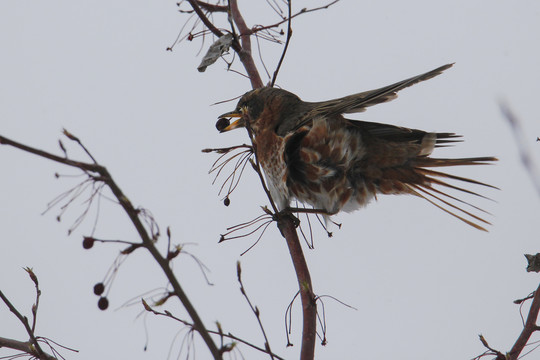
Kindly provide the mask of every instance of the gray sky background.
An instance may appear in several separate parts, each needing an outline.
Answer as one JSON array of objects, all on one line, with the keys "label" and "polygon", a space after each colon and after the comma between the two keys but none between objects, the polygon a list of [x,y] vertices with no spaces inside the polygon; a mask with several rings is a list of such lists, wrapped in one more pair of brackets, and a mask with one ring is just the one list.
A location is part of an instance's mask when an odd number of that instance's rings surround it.
[{"label": "gray sky background", "polygon": [[[304,247],[316,294],[333,296],[359,310],[350,309],[325,298],[328,346],[317,346],[317,359],[471,359],[485,350],[476,337],[482,332],[492,347],[508,351],[523,326],[514,299],[523,298],[538,286],[539,275],[525,272],[524,254],[540,252],[538,239],[539,197],[521,164],[510,128],[499,112],[498,101],[506,102],[520,119],[527,142],[538,164],[540,125],[537,106],[540,89],[540,2],[536,1],[342,1],[328,10],[300,16],[293,22],[294,36],[277,84],[313,102],[387,85],[453,61],[456,65],[437,78],[402,91],[396,101],[371,108],[355,118],[429,130],[463,134],[466,142],[436,152],[439,157],[499,156],[499,164],[453,171],[500,187],[502,191],[484,191],[497,202],[470,199],[493,214],[489,234],[474,230],[420,199],[409,197],[384,197],[360,211],[335,217],[343,225],[330,239],[315,225],[315,250]],[[178,13],[174,1],[4,1],[0,2],[0,132],[7,137],[60,154],[57,142],[64,127],[79,137],[101,163],[105,164],[134,204],[150,209],[163,231],[170,225],[175,242],[194,244],[185,248],[208,265],[213,286],[208,286],[190,257],[180,257],[173,266],[209,328],[218,319],[225,330],[262,345],[263,339],[236,282],[236,260],[242,260],[244,282],[253,302],[259,306],[274,351],[288,359],[298,358],[301,331],[300,306],[294,307],[292,348],[285,348],[284,312],[298,288],[285,243],[272,225],[257,246],[240,258],[240,254],[257,239],[253,237],[218,244],[219,235],[228,227],[254,218],[266,202],[255,175],[248,170],[226,208],[208,171],[216,156],[200,153],[202,148],[234,145],[248,141],[244,131],[218,134],[214,126],[218,115],[234,108],[236,101],[216,106],[210,104],[242,95],[250,84],[220,61],[202,74],[198,72],[200,41],[184,42],[167,52],[187,17]],[[171,358],[176,358],[184,331],[171,320],[140,314],[141,306],[121,307],[124,302],[167,284],[148,255],[139,250],[124,262],[109,295],[110,311],[99,312],[91,287],[102,278],[117,254],[114,245],[97,245],[90,251],[82,250],[81,236],[91,234],[96,210],[68,237],[67,230],[84,208],[82,196],[57,223],[58,207],[41,216],[49,201],[78,182],[80,178],[54,178],[54,172],[74,176],[78,172],[6,147],[0,147],[0,230],[0,289],[27,315],[34,299],[33,285],[21,267],[32,266],[40,280],[42,290],[37,333],[81,351],[77,354],[62,352],[69,359],[166,359],[172,344]],[[136,239],[126,217],[115,204],[102,200],[96,238]],[[239,1],[249,26],[277,21],[264,1]],[[27,339],[22,327],[2,304],[0,308],[0,336]],[[273,70],[280,54],[280,45],[260,43],[267,66]],[[71,157],[87,160],[75,145],[64,139]],[[164,307],[184,319],[185,311],[173,300]],[[204,346],[197,340],[197,359],[210,358]],[[241,346],[245,358],[265,358]],[[295,1],[297,9],[312,6],[312,2]],[[540,358],[540,349],[527,358]],[[144,352],[146,328],[149,348]]]}]

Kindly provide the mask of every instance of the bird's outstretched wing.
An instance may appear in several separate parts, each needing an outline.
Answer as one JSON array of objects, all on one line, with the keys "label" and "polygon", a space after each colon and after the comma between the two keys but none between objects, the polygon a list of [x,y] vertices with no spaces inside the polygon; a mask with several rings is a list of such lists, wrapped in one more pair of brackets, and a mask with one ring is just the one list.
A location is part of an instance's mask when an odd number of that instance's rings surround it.
[{"label": "bird's outstretched wing", "polygon": [[304,115],[304,119],[312,119],[318,116],[329,116],[343,114],[362,112],[368,107],[393,100],[397,97],[397,92],[403,89],[418,83],[432,78],[440,74],[447,69],[453,66],[453,64],[448,64],[425,73],[381,88],[358,93],[340,98],[326,101],[309,103],[311,110]]}]

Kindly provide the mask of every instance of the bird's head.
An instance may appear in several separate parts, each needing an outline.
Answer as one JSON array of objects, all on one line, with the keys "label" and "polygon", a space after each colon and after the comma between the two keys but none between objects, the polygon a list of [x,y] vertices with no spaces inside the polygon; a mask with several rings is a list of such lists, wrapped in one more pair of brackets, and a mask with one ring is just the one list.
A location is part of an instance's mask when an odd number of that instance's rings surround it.
[{"label": "bird's head", "polygon": [[[295,111],[302,102],[296,95],[285,90],[269,87],[265,87],[246,92],[240,99],[236,107],[233,111],[222,114],[216,124],[216,128],[221,132],[226,132],[241,127],[245,127],[248,123],[255,135],[265,129],[271,129],[276,130],[284,122],[288,119],[289,115]],[[231,123],[230,119],[238,119]]]}]

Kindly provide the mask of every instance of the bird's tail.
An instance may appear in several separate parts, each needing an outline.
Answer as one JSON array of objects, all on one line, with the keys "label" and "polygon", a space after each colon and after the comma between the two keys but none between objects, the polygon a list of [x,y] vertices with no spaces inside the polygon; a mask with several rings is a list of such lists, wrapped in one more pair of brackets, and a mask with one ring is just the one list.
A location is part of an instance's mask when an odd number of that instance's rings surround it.
[{"label": "bird's tail", "polygon": [[[480,165],[491,164],[499,159],[492,157],[483,157],[452,159],[448,159],[424,157],[417,157],[413,169],[417,176],[416,179],[421,181],[408,182],[405,184],[410,193],[423,198],[440,209],[453,216],[459,219],[467,224],[480,230],[487,231],[483,226],[491,224],[483,218],[473,213],[473,211],[489,214],[488,212],[470,203],[448,193],[447,190],[450,189],[483,198],[490,199],[476,192],[463,187],[460,185],[465,183],[498,189],[497,187],[475,180],[437,171],[430,168],[469,165]],[[467,205],[471,210],[466,209]]]}]

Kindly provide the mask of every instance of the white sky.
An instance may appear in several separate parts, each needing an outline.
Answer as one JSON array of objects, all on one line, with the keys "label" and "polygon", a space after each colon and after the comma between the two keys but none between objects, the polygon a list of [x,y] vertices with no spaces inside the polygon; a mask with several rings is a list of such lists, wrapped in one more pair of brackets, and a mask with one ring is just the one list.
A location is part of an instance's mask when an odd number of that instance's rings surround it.
[{"label": "white sky", "polygon": [[[497,201],[477,201],[493,215],[489,234],[474,230],[419,199],[408,197],[384,197],[360,211],[335,218],[344,225],[331,239],[316,227],[314,250],[305,249],[316,294],[329,294],[359,309],[354,311],[326,298],[327,346],[317,345],[317,359],[470,359],[484,351],[476,335],[482,332],[492,347],[507,352],[522,328],[517,306],[512,301],[526,296],[538,286],[539,275],[525,272],[525,253],[538,253],[540,201],[519,160],[512,134],[497,106],[504,99],[521,119],[530,150],[537,154],[540,145],[534,141],[540,133],[537,105],[540,91],[540,3],[536,1],[387,1],[343,1],[326,11],[305,15],[294,20],[294,36],[277,84],[309,100],[323,100],[386,85],[453,61],[457,64],[441,76],[400,92],[398,100],[372,108],[357,118],[435,131],[449,131],[465,135],[465,143],[438,151],[440,157],[499,156],[498,165],[455,171],[502,188],[484,193]],[[284,240],[272,225],[259,244],[242,258],[238,256],[254,242],[254,237],[217,244],[226,227],[252,219],[266,202],[255,175],[247,171],[228,208],[223,206],[208,171],[216,156],[199,152],[202,148],[232,145],[248,141],[244,131],[220,134],[213,128],[218,115],[235,107],[234,102],[212,107],[212,103],[237,96],[250,89],[247,80],[226,70],[221,60],[202,74],[197,72],[199,41],[180,43],[172,53],[167,51],[187,17],[176,12],[175,1],[4,1],[0,2],[0,132],[4,136],[60,154],[57,142],[63,126],[79,137],[102,164],[106,165],[133,203],[151,210],[163,231],[170,225],[176,242],[197,244],[186,247],[211,269],[212,287],[207,286],[193,260],[181,256],[175,263],[176,272],[209,328],[219,319],[225,330],[262,345],[262,337],[236,282],[236,260],[242,260],[244,282],[253,302],[259,306],[274,351],[287,359],[298,358],[301,331],[300,306],[294,307],[293,348],[285,348],[284,312],[296,291],[296,281]],[[174,359],[181,340],[173,340],[181,326],[167,319],[152,316],[136,319],[141,307],[120,308],[124,302],[166,284],[153,261],[140,250],[125,261],[109,295],[111,310],[99,312],[91,287],[101,280],[116,255],[114,246],[98,245],[90,251],[82,250],[81,236],[91,234],[95,212],[69,237],[66,231],[84,208],[79,199],[57,223],[58,207],[41,217],[49,201],[78,182],[77,178],[54,179],[54,173],[78,174],[73,170],[6,147],[0,147],[2,174],[0,178],[0,289],[28,316],[34,296],[32,284],[21,267],[33,266],[43,288],[37,333],[79,350],[80,354],[62,353],[70,359],[166,359],[172,343]],[[111,203],[102,201],[96,238],[136,240],[124,214]],[[239,1],[248,25],[276,21],[264,2]],[[27,339],[22,327],[2,304],[0,308],[0,336]],[[276,64],[281,47],[262,42],[263,54],[271,70]],[[185,311],[173,300],[165,308],[186,319]],[[73,158],[86,159],[76,146],[64,139]],[[197,359],[210,358],[203,345],[197,341]],[[265,358],[241,346],[246,359]],[[145,325],[149,333],[148,351],[144,352]],[[299,10],[312,2],[294,1]],[[529,359],[540,357],[538,349]]]}]

